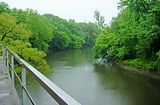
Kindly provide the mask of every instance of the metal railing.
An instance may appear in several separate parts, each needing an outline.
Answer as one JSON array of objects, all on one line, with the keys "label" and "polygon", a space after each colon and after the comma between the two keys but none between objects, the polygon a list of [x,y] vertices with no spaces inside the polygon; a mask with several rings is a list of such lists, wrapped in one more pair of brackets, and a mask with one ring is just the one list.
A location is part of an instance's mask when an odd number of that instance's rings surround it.
[{"label": "metal railing", "polygon": [[[13,85],[14,84],[14,80],[15,76],[17,77],[18,81],[19,81],[22,88],[22,103],[23,105],[25,104],[26,96],[27,96],[32,104],[32,105],[36,105],[36,104],[32,98],[26,87],[26,71],[28,71],[31,76],[34,77],[35,80],[50,94],[52,98],[54,98],[59,105],[82,105],[66,93],[60,88],[51,81],[46,77],[42,74],[36,69],[24,60],[11,50],[9,48],[2,44],[0,44],[1,47],[2,45],[2,53],[3,61],[10,70],[11,68],[11,73],[10,73],[12,81]],[[20,78],[17,74],[15,70],[15,60],[21,68],[22,66],[22,70],[21,74],[22,76],[20,80]]]}]

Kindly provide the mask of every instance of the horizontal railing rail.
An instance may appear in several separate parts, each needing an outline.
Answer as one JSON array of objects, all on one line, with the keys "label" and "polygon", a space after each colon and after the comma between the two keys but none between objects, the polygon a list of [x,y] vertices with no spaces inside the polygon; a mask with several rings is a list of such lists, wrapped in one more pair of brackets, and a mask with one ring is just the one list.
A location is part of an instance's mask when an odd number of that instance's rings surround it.
[{"label": "horizontal railing rail", "polygon": [[[59,105],[81,105],[81,104],[70,96],[55,84],[45,76],[32,66],[20,57],[10,49],[4,45],[2,44],[0,44],[1,47],[2,45],[2,53],[3,61],[6,65],[7,67],[11,69],[11,78],[14,85],[14,74],[18,79],[21,85],[22,89],[22,104],[26,103],[25,102],[26,96],[27,95],[33,105],[37,105],[36,104],[29,93],[26,87],[26,69],[32,77],[34,77],[35,80],[50,94],[52,98],[54,98]],[[22,68],[22,81],[20,78],[17,74],[14,68],[14,59]]]}]

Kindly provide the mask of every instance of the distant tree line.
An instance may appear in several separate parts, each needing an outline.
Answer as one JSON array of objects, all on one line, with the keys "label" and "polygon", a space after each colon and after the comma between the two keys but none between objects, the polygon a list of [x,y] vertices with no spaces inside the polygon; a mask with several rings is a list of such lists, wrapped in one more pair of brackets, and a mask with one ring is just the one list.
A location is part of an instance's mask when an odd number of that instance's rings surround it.
[{"label": "distant tree line", "polygon": [[77,48],[81,48],[86,46],[90,46],[94,45],[95,40],[96,36],[100,33],[100,30],[96,24],[90,22],[88,23],[78,23],[73,20],[65,20],[51,14],[47,14],[41,15],[35,10],[29,9],[23,10],[14,8],[10,10],[9,6],[5,2],[1,2],[0,5],[0,38],[1,42],[0,43],[2,43],[8,46],[24,59],[26,60],[39,70],[44,73],[49,71],[50,69],[45,59],[46,53],[49,49],[52,50],[60,50]]}]

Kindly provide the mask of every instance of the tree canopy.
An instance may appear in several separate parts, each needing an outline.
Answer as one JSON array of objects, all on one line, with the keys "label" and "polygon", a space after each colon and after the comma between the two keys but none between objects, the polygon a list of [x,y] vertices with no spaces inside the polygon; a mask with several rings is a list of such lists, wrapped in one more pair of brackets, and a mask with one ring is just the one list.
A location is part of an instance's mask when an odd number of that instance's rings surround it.
[{"label": "tree canopy", "polygon": [[31,33],[27,28],[25,25],[26,24],[21,23],[17,24],[16,22],[16,18],[12,16],[7,13],[1,13],[0,16],[0,21],[1,19],[0,23],[0,27],[1,41],[2,41],[7,37],[14,39],[16,38],[24,40],[22,39],[26,39],[30,37]]},{"label": "tree canopy", "polygon": [[105,58],[109,57],[113,59],[119,61],[123,59],[124,63],[134,65],[138,67],[142,67],[147,69],[150,70],[160,71],[159,66],[160,66],[159,59],[160,48],[159,44],[160,40],[160,10],[160,2],[157,0],[121,0],[119,4],[121,5],[119,6],[121,10],[117,17],[113,18],[110,27],[106,27],[103,31],[101,35],[97,37],[96,44],[94,47],[95,57],[100,58]]},{"label": "tree canopy", "polygon": [[41,15],[35,10],[31,9],[22,10],[16,8],[10,9],[9,5],[4,2],[0,2],[0,42],[3,43],[8,46],[18,54],[24,59],[30,63],[35,67],[44,73],[45,73],[50,70],[50,69],[45,59],[46,54],[48,50],[61,50],[68,49],[81,48],[87,46],[91,46],[94,44],[96,36],[100,33],[100,30],[95,23],[78,23],[73,20],[66,20],[58,17],[51,14],[47,14]]},{"label": "tree canopy", "polygon": [[43,17],[45,17],[52,25],[56,27],[55,31],[53,32],[53,36],[52,40],[49,45],[50,45],[50,49],[61,50],[61,49],[74,48],[82,48],[84,46],[90,46],[94,44],[96,36],[100,33],[100,29],[95,25],[97,24],[91,23],[77,23],[73,20],[68,20],[62,19],[58,17],[51,14],[44,14]]},{"label": "tree canopy", "polygon": [[98,27],[102,29],[103,27],[104,29],[104,24],[105,20],[103,15],[102,17],[100,13],[98,10],[95,10],[94,15],[95,20],[96,18],[96,23]]}]

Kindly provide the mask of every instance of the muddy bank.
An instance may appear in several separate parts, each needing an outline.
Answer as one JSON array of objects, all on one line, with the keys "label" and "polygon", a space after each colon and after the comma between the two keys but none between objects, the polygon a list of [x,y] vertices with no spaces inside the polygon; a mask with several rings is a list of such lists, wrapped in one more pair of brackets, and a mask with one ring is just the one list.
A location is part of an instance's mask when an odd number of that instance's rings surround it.
[{"label": "muddy bank", "polygon": [[145,69],[139,68],[129,65],[121,64],[117,64],[120,65],[121,68],[128,71],[132,71],[143,75],[153,79],[160,80],[160,73],[158,72],[154,72],[146,70]]}]

